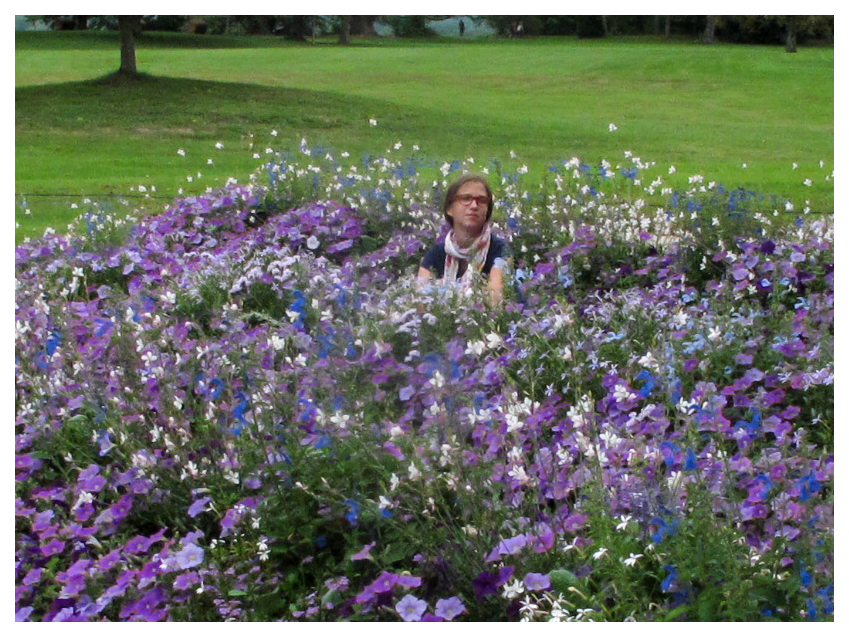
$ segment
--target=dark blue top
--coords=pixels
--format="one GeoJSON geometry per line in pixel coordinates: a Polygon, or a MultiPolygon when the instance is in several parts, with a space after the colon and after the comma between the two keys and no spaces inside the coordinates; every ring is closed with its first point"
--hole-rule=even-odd
{"type": "MultiPolygon", "coordinates": [[[[439,241],[431,247],[424,257],[420,266],[431,271],[435,278],[439,279],[444,276],[444,271],[446,255],[443,241],[439,241]]],[[[500,258],[506,260],[512,257],[512,251],[507,243],[501,239],[493,235],[490,241],[490,245],[484,265],[481,271],[483,275],[487,277],[496,259],[500,258]]],[[[462,276],[466,266],[465,262],[461,260],[458,269],[458,276],[462,276]]]]}

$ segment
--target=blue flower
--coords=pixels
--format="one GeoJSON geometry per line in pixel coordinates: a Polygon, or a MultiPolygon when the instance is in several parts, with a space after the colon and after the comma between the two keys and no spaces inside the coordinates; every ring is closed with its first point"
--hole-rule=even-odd
{"type": "Polygon", "coordinates": [[[760,414],[759,409],[756,408],[752,410],[752,416],[750,421],[746,421],[742,420],[736,422],[736,427],[741,428],[745,428],[749,434],[755,434],[760,426],[760,414]]]}
{"type": "Polygon", "coordinates": [[[656,517],[650,520],[650,525],[657,527],[657,530],[651,534],[652,541],[657,544],[661,543],[666,535],[674,535],[678,527],[678,520],[673,520],[671,525],[667,524],[666,521],[659,517],[656,517]]]}
{"type": "Polygon", "coordinates": [[[57,330],[52,331],[45,344],[45,348],[48,356],[52,356],[61,343],[62,342],[61,333],[57,330]]]}
{"type": "Polygon", "coordinates": [[[353,525],[357,523],[360,505],[355,501],[351,499],[348,499],[343,503],[348,506],[348,511],[345,515],[345,518],[353,525]]]}
{"type": "Polygon", "coordinates": [[[796,486],[800,488],[800,494],[799,499],[803,502],[807,501],[812,495],[820,490],[821,486],[812,473],[811,473],[796,482],[796,486]]]}
{"type": "Polygon", "coordinates": [[[669,467],[673,466],[675,462],[674,453],[681,451],[675,444],[669,441],[664,441],[660,446],[661,453],[663,454],[664,459],[664,463],[669,467]]]}
{"type": "Polygon", "coordinates": [[[806,601],[807,609],[807,621],[815,621],[817,616],[816,606],[812,598],[808,598],[806,601]]]}
{"type": "Polygon", "coordinates": [[[643,370],[636,376],[634,380],[644,380],[645,382],[639,391],[639,395],[644,398],[648,397],[655,385],[655,380],[652,374],[648,370],[643,370]]]}
{"type": "Polygon", "coordinates": [[[222,380],[218,378],[215,378],[210,381],[209,386],[210,387],[209,392],[210,397],[214,400],[218,398],[222,392],[224,387],[224,384],[222,380]]]}
{"type": "Polygon", "coordinates": [[[249,402],[246,396],[242,392],[238,392],[236,396],[240,401],[234,409],[233,413],[233,417],[238,421],[242,423],[247,423],[244,417],[244,413],[249,409],[249,402]]]}
{"type": "Polygon", "coordinates": [[[675,583],[677,578],[677,568],[673,565],[663,565],[662,568],[667,571],[667,575],[665,579],[661,582],[661,590],[664,592],[668,592],[675,583]]]}
{"type": "Polygon", "coordinates": [[[695,470],[697,467],[696,457],[694,451],[689,447],[686,452],[684,467],[684,470],[687,471],[695,470]]]}

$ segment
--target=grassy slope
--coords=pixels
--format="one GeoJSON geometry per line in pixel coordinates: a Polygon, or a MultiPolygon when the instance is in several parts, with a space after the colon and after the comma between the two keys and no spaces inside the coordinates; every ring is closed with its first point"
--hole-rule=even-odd
{"type": "MultiPolygon", "coordinates": [[[[435,159],[508,157],[510,149],[533,165],[575,155],[587,161],[620,160],[625,149],[662,165],[674,163],[682,174],[701,173],[730,187],[743,186],[800,200],[811,197],[816,209],[833,209],[833,185],[825,179],[833,164],[833,49],[804,49],[790,56],[778,48],[698,45],[629,39],[588,42],[566,39],[424,43],[384,41],[343,48],[330,44],[292,45],[275,38],[206,38],[169,34],[145,35],[137,52],[140,70],[153,76],[128,85],[98,79],[117,66],[117,41],[114,34],[24,34],[16,36],[16,192],[63,192],[101,196],[140,184],[153,185],[169,197],[180,187],[218,186],[228,175],[241,179],[257,164],[247,144],[268,145],[272,128],[281,132],[275,144],[292,146],[301,138],[357,153],[381,153],[395,141],[420,144],[424,152],[435,159]],[[807,176],[815,182],[810,189],[800,184],[807,176]],[[368,126],[370,116],[379,119],[378,127],[368,126]],[[607,132],[610,121],[618,125],[616,133],[607,132]],[[212,148],[220,140],[224,151],[212,148]]],[[[26,233],[68,217],[66,202],[50,213],[49,198],[29,198],[34,214],[22,221],[26,233]]]]}

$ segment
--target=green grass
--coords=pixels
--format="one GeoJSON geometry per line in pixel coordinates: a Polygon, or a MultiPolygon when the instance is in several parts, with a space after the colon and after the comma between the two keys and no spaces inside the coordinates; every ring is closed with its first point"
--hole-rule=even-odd
{"type": "Polygon", "coordinates": [[[730,188],[742,187],[793,199],[800,209],[807,198],[815,211],[833,211],[833,186],[834,124],[834,49],[804,48],[792,56],[779,48],[723,45],[708,47],[686,42],[660,42],[645,38],[587,41],[564,38],[513,40],[364,41],[342,48],[328,40],[296,45],[277,38],[243,38],[146,33],[138,43],[137,62],[145,77],[131,83],[106,76],[119,65],[116,33],[16,33],[16,193],[27,196],[28,215],[17,211],[18,238],[40,234],[48,224],[60,230],[75,212],[68,205],[82,196],[104,198],[143,184],[168,200],[182,188],[188,192],[221,185],[229,177],[243,180],[259,162],[251,156],[269,145],[294,148],[300,139],[353,154],[381,154],[397,141],[418,145],[433,160],[508,158],[511,149],[532,167],[575,155],[587,162],[621,160],[625,150],[664,166],[674,163],[680,174],[701,174],[730,188]]]}

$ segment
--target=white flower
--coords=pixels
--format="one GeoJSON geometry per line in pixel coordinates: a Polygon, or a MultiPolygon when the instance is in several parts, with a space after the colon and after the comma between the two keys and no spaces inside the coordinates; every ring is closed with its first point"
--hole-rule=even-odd
{"type": "Polygon", "coordinates": [[[614,390],[614,397],[617,403],[622,401],[636,398],[636,395],[629,391],[627,387],[621,384],[617,384],[614,390]]]}
{"type": "Polygon", "coordinates": [[[410,480],[416,480],[421,476],[421,472],[417,468],[414,463],[411,462],[408,468],[408,472],[410,480]]]}
{"type": "Polygon", "coordinates": [[[499,335],[495,333],[491,333],[486,336],[486,344],[489,349],[494,349],[503,343],[503,339],[499,335]]]}
{"type": "Polygon", "coordinates": [[[342,429],[346,429],[350,416],[337,411],[330,419],[330,422],[336,425],[342,429]]]}
{"type": "Polygon", "coordinates": [[[508,433],[512,432],[517,431],[522,428],[523,424],[517,415],[513,414],[505,414],[505,420],[508,426],[507,429],[508,433]]]}
{"type": "Polygon", "coordinates": [[[223,145],[221,142],[217,142],[215,145],[215,148],[220,150],[223,149],[223,145]]]}
{"type": "Polygon", "coordinates": [[[185,156],[186,153],[185,153],[184,149],[180,148],[182,149],[178,149],[177,154],[181,156],[185,156]]]}
{"type": "Polygon", "coordinates": [[[671,491],[676,491],[681,485],[683,481],[684,476],[682,472],[678,471],[672,471],[670,475],[667,479],[667,483],[668,487],[671,491]]]}
{"type": "Polygon", "coordinates": [[[599,560],[607,554],[608,550],[608,549],[603,547],[597,551],[592,555],[593,559],[597,561],[599,560]]]}
{"type": "Polygon", "coordinates": [[[484,352],[485,345],[483,341],[473,341],[468,344],[466,350],[465,354],[473,354],[480,355],[484,352]]]}
{"type": "Polygon", "coordinates": [[[616,124],[612,123],[610,123],[608,127],[609,132],[613,132],[617,130],[617,128],[616,124]]]}
{"type": "Polygon", "coordinates": [[[810,179],[805,179],[803,182],[804,185],[810,187],[812,184],[812,180],[810,179]]]}
{"type": "Polygon", "coordinates": [[[524,593],[524,586],[522,582],[514,578],[511,583],[504,583],[502,596],[507,599],[515,599],[524,593]]]}
{"type": "Polygon", "coordinates": [[[376,126],[377,124],[377,120],[373,118],[370,118],[369,120],[369,124],[372,126],[376,126]]]}
{"type": "Polygon", "coordinates": [[[314,236],[310,236],[307,241],[306,243],[307,247],[311,250],[314,250],[318,248],[320,244],[319,240],[314,236]]]}
{"type": "Polygon", "coordinates": [[[620,515],[620,523],[615,527],[617,531],[621,531],[625,529],[628,523],[633,517],[629,515],[620,515]]]}
{"type": "Polygon", "coordinates": [[[623,560],[623,564],[626,566],[631,567],[635,566],[637,560],[644,556],[641,554],[636,554],[630,553],[630,557],[623,560]]]}
{"type": "Polygon", "coordinates": [[[511,470],[508,471],[508,475],[519,483],[519,484],[526,485],[530,483],[530,478],[527,474],[523,466],[518,465],[514,465],[511,470]]]}

